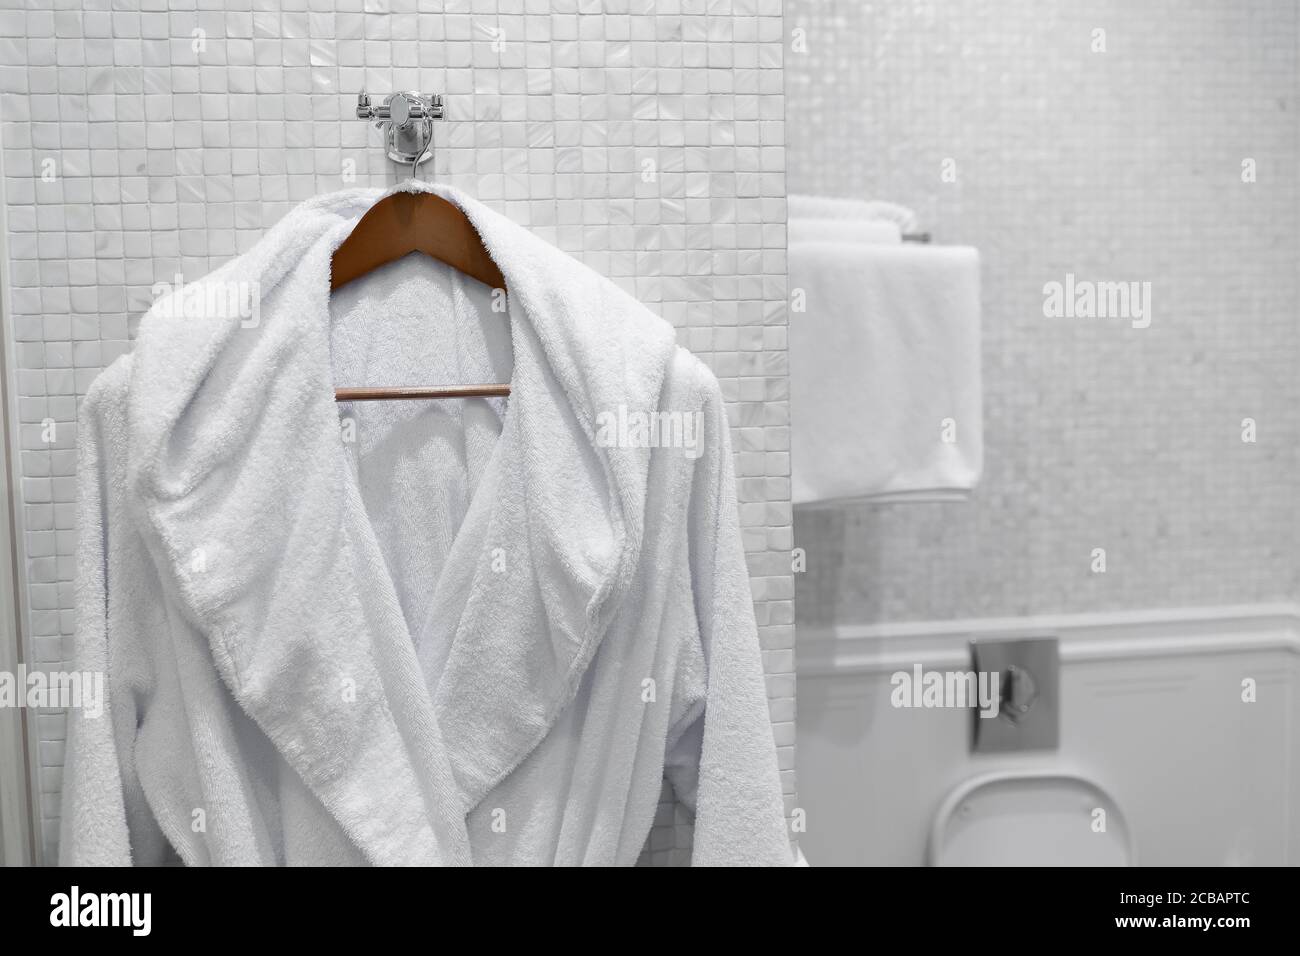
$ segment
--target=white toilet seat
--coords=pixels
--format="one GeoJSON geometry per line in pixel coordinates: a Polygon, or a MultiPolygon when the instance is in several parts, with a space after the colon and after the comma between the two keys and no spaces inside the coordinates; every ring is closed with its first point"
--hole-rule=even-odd
{"type": "Polygon", "coordinates": [[[1116,801],[1095,783],[1071,774],[1029,771],[991,773],[966,780],[948,795],[936,813],[927,850],[928,866],[1136,866],[1136,852],[1129,827],[1116,801]]]}

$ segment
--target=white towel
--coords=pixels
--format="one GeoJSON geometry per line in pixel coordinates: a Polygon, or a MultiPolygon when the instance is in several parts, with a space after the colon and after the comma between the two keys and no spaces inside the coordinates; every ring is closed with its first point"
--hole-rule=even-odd
{"type": "Polygon", "coordinates": [[[881,200],[865,200],[849,198],[792,194],[787,199],[788,219],[825,219],[892,222],[898,226],[901,232],[918,232],[919,221],[914,211],[899,204],[881,200]]]}
{"type": "Polygon", "coordinates": [[[806,303],[806,311],[792,313],[789,332],[792,406],[793,501],[797,504],[857,498],[881,501],[948,500],[961,497],[976,485],[982,470],[982,419],[980,368],[979,257],[971,247],[868,244],[803,241],[790,243],[790,286],[806,303]]]}
{"type": "Polygon", "coordinates": [[[792,218],[788,225],[788,240],[790,244],[800,242],[821,241],[855,243],[885,243],[896,244],[902,241],[902,231],[897,223],[889,220],[830,219],[820,218],[792,218]]]}

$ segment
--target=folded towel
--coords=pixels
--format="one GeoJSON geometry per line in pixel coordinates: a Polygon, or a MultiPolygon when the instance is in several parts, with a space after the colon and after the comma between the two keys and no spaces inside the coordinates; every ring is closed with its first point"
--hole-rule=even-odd
{"type": "Polygon", "coordinates": [[[914,211],[902,205],[880,200],[868,200],[795,194],[787,198],[788,219],[826,219],[894,222],[902,232],[916,232],[919,228],[919,221],[914,211]]]}
{"type": "Polygon", "coordinates": [[[793,500],[797,504],[856,498],[875,500],[951,500],[975,487],[982,469],[982,420],[980,367],[979,255],[974,248],[955,246],[926,246],[799,241],[790,243],[790,286],[803,292],[807,311],[791,315],[789,337],[792,407],[793,500]]]}
{"type": "Polygon", "coordinates": [[[902,241],[902,233],[898,223],[887,220],[830,219],[791,217],[788,226],[788,243],[819,241],[854,243],[889,243],[896,244],[902,241]]]}

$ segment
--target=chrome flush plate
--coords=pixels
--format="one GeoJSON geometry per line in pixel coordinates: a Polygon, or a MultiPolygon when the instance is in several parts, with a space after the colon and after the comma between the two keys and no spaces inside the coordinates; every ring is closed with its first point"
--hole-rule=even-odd
{"type": "Polygon", "coordinates": [[[997,717],[983,718],[975,710],[972,752],[984,753],[1055,749],[1059,746],[1059,651],[1057,637],[971,642],[973,663],[976,674],[995,673],[999,675],[1000,708],[997,717]]]}

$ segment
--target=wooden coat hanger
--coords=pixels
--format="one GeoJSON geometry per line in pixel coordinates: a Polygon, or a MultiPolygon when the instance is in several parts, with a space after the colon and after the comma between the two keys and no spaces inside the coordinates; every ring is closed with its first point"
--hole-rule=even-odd
{"type": "MultiPolygon", "coordinates": [[[[505,280],[471,222],[456,205],[432,193],[398,191],[377,202],[363,216],[334,253],[331,262],[331,292],[349,282],[413,252],[422,252],[495,289],[505,289],[505,280]]],[[[417,387],[369,387],[336,389],[335,401],[359,401],[509,396],[509,383],[491,384],[417,387]]],[[[425,148],[412,162],[412,174],[431,141],[432,124],[427,121],[430,135],[425,148]]]]}

